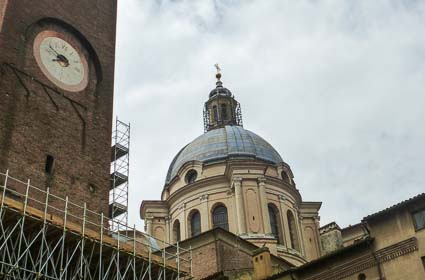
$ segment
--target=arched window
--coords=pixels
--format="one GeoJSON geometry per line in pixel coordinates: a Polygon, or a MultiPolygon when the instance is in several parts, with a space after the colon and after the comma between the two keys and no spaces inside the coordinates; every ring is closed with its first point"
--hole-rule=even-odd
{"type": "Polygon", "coordinates": [[[221,120],[226,120],[228,119],[227,108],[226,104],[221,104],[221,120]]]}
{"type": "Polygon", "coordinates": [[[268,204],[268,208],[270,224],[272,233],[273,235],[276,239],[278,244],[283,244],[282,239],[280,218],[278,210],[273,204],[268,204]]]}
{"type": "Polygon", "coordinates": [[[358,280],[366,280],[366,275],[363,273],[362,273],[358,275],[358,280]]]}
{"type": "Polygon", "coordinates": [[[196,170],[192,169],[190,170],[186,173],[185,180],[187,184],[194,183],[197,178],[197,174],[196,170]]]}
{"type": "Polygon", "coordinates": [[[215,104],[212,108],[213,112],[213,122],[217,122],[218,120],[218,114],[217,107],[215,104]]]}
{"type": "Polygon", "coordinates": [[[294,249],[298,251],[300,251],[299,248],[298,240],[297,236],[296,225],[294,217],[291,211],[289,209],[287,212],[287,217],[289,229],[290,238],[291,244],[290,244],[292,249],[294,249]]]}
{"type": "Polygon", "coordinates": [[[281,174],[283,181],[290,183],[288,182],[290,182],[288,174],[284,169],[281,173],[281,174]]]}
{"type": "Polygon", "coordinates": [[[179,220],[175,220],[173,226],[173,243],[176,243],[180,241],[181,239],[180,227],[180,223],[179,220]]]}
{"type": "Polygon", "coordinates": [[[218,205],[220,206],[216,206],[213,211],[213,228],[219,227],[224,229],[228,231],[229,229],[228,223],[228,219],[227,208],[223,205],[218,205]]]}
{"type": "Polygon", "coordinates": [[[191,212],[191,213],[189,216],[189,222],[190,228],[189,233],[190,231],[190,237],[192,237],[200,234],[201,232],[201,217],[199,211],[195,210],[191,212]]]}

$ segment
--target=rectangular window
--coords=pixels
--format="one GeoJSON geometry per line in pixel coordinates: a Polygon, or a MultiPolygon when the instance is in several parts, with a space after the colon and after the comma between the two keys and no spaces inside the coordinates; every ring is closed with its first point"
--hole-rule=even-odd
{"type": "Polygon", "coordinates": [[[50,155],[47,155],[46,159],[45,168],[45,172],[50,175],[53,173],[54,165],[54,157],[50,155]]]}
{"type": "Polygon", "coordinates": [[[424,268],[425,270],[425,256],[424,256],[422,257],[421,257],[424,268]]]}
{"type": "Polygon", "coordinates": [[[423,209],[419,211],[412,214],[415,227],[416,230],[420,230],[425,228],[425,209],[423,209]]]}

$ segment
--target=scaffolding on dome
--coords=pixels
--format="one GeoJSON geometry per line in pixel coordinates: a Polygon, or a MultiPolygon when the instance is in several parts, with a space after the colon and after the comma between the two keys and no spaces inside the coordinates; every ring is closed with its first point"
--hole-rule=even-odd
{"type": "Polygon", "coordinates": [[[112,138],[113,145],[111,149],[111,174],[110,197],[109,195],[110,203],[109,207],[111,222],[110,226],[112,230],[119,231],[122,229],[118,226],[122,224],[128,225],[128,197],[129,175],[129,160],[130,138],[130,123],[127,124],[117,119],[115,125],[115,130],[113,131],[112,138]]]}
{"type": "Polygon", "coordinates": [[[180,248],[177,242],[175,255],[170,253],[163,249],[171,245],[140,232],[123,224],[119,224],[120,231],[112,231],[109,226],[109,218],[88,209],[86,204],[82,205],[69,201],[68,197],[64,198],[51,194],[49,188],[42,190],[31,185],[30,180],[24,182],[10,176],[9,171],[0,174],[0,279],[114,279],[118,280],[127,279],[189,279],[192,271],[191,251],[180,248]]]}

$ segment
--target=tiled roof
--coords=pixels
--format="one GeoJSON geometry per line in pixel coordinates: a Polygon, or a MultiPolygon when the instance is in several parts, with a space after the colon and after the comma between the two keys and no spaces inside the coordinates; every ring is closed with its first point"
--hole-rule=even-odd
{"type": "Polygon", "coordinates": [[[382,215],[386,214],[404,207],[410,204],[420,200],[425,199],[425,193],[421,193],[421,194],[415,196],[411,198],[398,203],[394,205],[377,212],[367,216],[362,219],[362,222],[375,218],[382,215]]]}

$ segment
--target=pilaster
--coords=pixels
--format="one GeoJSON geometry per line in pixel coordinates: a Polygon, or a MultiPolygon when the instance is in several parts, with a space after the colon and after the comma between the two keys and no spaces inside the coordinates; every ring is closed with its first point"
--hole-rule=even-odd
{"type": "Polygon", "coordinates": [[[235,196],[236,214],[238,233],[239,235],[242,234],[246,233],[246,226],[245,213],[243,205],[242,188],[242,178],[238,177],[234,177],[232,182],[235,192],[235,196]]]}
{"type": "Polygon", "coordinates": [[[153,217],[146,217],[145,219],[146,227],[146,231],[148,235],[152,236],[153,232],[152,234],[152,227],[153,217]]]}
{"type": "Polygon", "coordinates": [[[204,194],[199,197],[200,203],[200,213],[202,218],[201,219],[201,232],[204,232],[209,230],[210,226],[210,216],[208,204],[208,194],[204,194]]]}
{"type": "Polygon", "coordinates": [[[265,184],[266,180],[264,177],[259,177],[258,180],[259,192],[262,216],[264,232],[266,234],[270,234],[271,232],[270,220],[269,216],[268,209],[266,194],[266,188],[265,184]]]}

